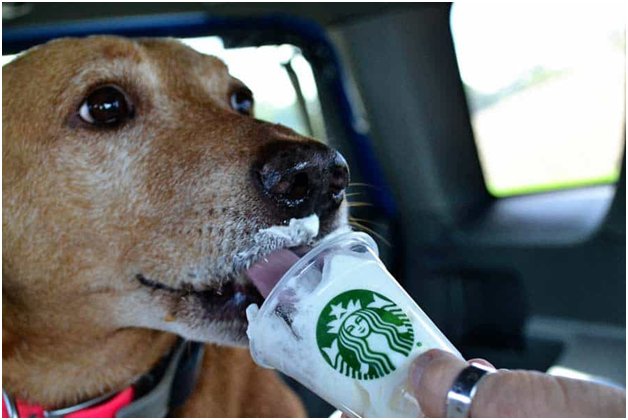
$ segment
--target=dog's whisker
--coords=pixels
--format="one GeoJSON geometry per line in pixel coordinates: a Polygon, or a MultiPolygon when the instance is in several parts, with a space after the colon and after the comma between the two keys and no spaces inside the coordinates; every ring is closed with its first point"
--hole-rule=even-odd
{"type": "Polygon", "coordinates": [[[348,201],[348,207],[360,207],[373,206],[373,204],[366,202],[354,202],[348,201]]]}
{"type": "Polygon", "coordinates": [[[350,221],[349,224],[357,228],[375,236],[388,246],[391,247],[391,243],[380,234],[372,229],[358,222],[354,222],[350,221]]]}
{"type": "Polygon", "coordinates": [[[353,221],[361,222],[366,223],[377,226],[381,227],[385,227],[385,225],[384,223],[374,222],[370,220],[366,219],[351,217],[350,216],[350,220],[353,221]]]}
{"type": "Polygon", "coordinates": [[[350,183],[348,184],[348,188],[355,187],[360,187],[376,189],[380,189],[380,187],[375,186],[371,184],[365,183],[361,183],[357,182],[355,183],[350,183]]]}

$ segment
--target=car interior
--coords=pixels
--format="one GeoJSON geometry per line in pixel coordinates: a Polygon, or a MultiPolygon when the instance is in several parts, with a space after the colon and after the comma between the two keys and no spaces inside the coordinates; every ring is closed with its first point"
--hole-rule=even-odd
{"type": "MultiPolygon", "coordinates": [[[[134,37],[163,36],[178,38],[199,51],[224,58],[233,73],[249,86],[257,98],[257,117],[286,125],[339,149],[352,169],[348,195],[352,228],[372,234],[389,271],[466,358],[482,357],[503,368],[533,370],[601,382],[625,388],[626,364],[625,8],[624,2],[590,2],[552,6],[537,3],[460,3],[3,3],[3,64],[30,47],[61,37],[112,34],[134,37]]],[[[284,378],[302,396],[310,416],[327,416],[335,409],[290,378],[284,378]]]]}

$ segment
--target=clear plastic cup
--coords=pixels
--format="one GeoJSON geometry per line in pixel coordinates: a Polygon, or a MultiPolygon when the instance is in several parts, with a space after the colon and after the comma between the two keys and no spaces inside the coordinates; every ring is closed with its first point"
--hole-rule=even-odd
{"type": "Polygon", "coordinates": [[[379,259],[377,246],[371,237],[363,233],[349,232],[324,241],[304,256],[291,267],[272,290],[260,309],[253,305],[248,308],[250,351],[255,362],[264,367],[274,368],[295,379],[337,408],[355,417],[416,417],[422,414],[417,401],[407,390],[410,363],[420,354],[435,347],[462,356],[391,275],[379,259]]]}

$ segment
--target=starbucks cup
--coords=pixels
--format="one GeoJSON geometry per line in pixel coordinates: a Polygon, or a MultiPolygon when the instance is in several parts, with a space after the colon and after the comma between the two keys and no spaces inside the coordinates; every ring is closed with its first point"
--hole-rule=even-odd
{"type": "Polygon", "coordinates": [[[324,241],[301,258],[288,270],[270,292],[260,309],[252,304],[247,310],[250,351],[255,362],[264,367],[276,369],[293,378],[345,413],[358,417],[416,417],[422,414],[417,401],[408,391],[408,376],[410,365],[419,354],[435,347],[462,356],[391,275],[379,259],[377,246],[371,237],[363,233],[349,232],[324,241]]]}

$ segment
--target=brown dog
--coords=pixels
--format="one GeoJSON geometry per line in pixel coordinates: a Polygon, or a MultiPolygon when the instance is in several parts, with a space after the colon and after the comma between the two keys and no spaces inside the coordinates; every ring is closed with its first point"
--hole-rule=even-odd
{"type": "Polygon", "coordinates": [[[244,308],[261,298],[243,274],[249,265],[285,242],[268,240],[262,247],[252,241],[257,231],[314,213],[320,218],[320,237],[347,223],[343,192],[349,177],[343,160],[334,150],[285,128],[251,118],[252,97],[245,85],[230,76],[222,61],[196,52],[173,40],[132,40],[105,36],[59,40],[34,48],[3,68],[3,388],[16,398],[53,408],[71,404],[126,387],[148,370],[172,347],[177,336],[208,343],[197,388],[178,414],[185,416],[302,416],[304,412],[297,398],[274,373],[255,366],[246,347],[244,308]]]}

